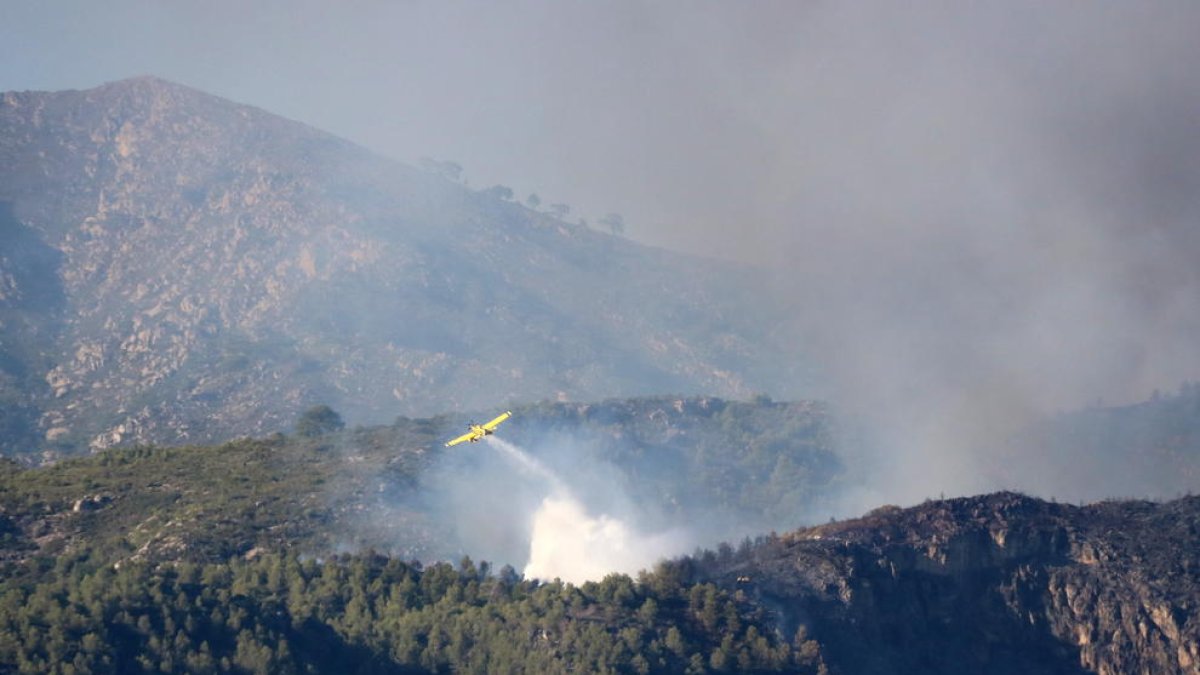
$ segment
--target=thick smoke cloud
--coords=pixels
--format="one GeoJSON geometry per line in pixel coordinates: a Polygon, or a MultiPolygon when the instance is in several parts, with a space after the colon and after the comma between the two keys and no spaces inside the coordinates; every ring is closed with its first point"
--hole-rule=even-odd
{"type": "MultiPolygon", "coordinates": [[[[834,75],[809,80],[815,125],[797,125],[809,147],[788,160],[795,183],[779,217],[795,227],[780,234],[781,286],[797,300],[798,325],[812,337],[833,397],[863,412],[882,438],[877,497],[901,501],[1001,487],[1045,486],[1041,457],[1025,457],[1021,467],[991,467],[985,449],[1039,414],[1103,399],[1113,402],[1136,400],[1199,373],[1200,293],[1195,264],[1200,207],[1200,78],[1185,65],[1198,54],[1186,35],[1200,15],[1181,6],[1060,8],[954,6],[914,12],[875,7],[837,10],[820,16],[828,24],[810,48],[838,66],[834,75]]],[[[1097,499],[1068,474],[1049,492],[1097,499]]],[[[1128,494],[1156,494],[1155,486],[1127,485],[1128,494]]]]}

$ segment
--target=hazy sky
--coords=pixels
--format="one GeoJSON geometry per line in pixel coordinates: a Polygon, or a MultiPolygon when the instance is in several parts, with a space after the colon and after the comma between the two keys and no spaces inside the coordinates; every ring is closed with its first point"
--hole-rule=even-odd
{"type": "MultiPolygon", "coordinates": [[[[473,187],[507,184],[521,197],[536,191],[544,203],[565,202],[593,222],[609,210],[625,214],[630,237],[666,247],[775,265],[790,303],[780,305],[807,336],[796,348],[826,368],[834,395],[891,415],[925,463],[940,463],[968,439],[1036,411],[1094,400],[1131,400],[1200,376],[1200,5],[1191,0],[1152,2],[571,2],[225,2],[7,0],[0,28],[0,90],[84,88],[138,74],[153,74],[300,120],[409,163],[423,156],[459,161],[473,187]]],[[[946,470],[960,476],[974,471],[969,462],[946,470]]]]}
{"type": "MultiPolygon", "coordinates": [[[[1050,171],[1062,148],[1041,148],[1044,143],[1100,142],[1093,156],[1066,159],[1103,162],[1141,140],[1170,143],[1170,138],[1108,138],[1113,126],[1151,122],[1138,97],[1196,83],[1196,3],[886,2],[536,2],[78,1],[7,0],[0,28],[0,90],[84,88],[138,74],[154,74],[309,123],[408,162],[423,156],[460,161],[472,185],[508,184],[522,196],[537,191],[545,203],[563,201],[592,221],[610,210],[625,214],[631,236],[676,248],[755,259],[776,250],[786,232],[837,220],[848,211],[876,223],[950,190],[970,190],[971,209],[1004,208],[1013,172],[1050,171]],[[1084,128],[1072,128],[1070,118],[1083,113],[1084,128]],[[1106,115],[1113,102],[1127,108],[1106,115]]],[[[1194,90],[1178,99],[1173,115],[1196,115],[1194,90]]],[[[1107,176],[1081,176],[1079,189],[1106,189],[1107,176]]]]}

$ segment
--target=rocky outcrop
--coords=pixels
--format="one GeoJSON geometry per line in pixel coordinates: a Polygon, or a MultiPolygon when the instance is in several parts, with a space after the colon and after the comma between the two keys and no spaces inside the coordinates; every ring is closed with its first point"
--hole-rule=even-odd
{"type": "Polygon", "coordinates": [[[933,502],[910,509],[884,508],[857,520],[809,529],[765,542],[722,569],[718,578],[756,597],[773,612],[780,630],[816,639],[833,673],[1200,673],[1200,621],[1195,610],[1200,599],[1200,497],[1167,503],[1115,502],[1081,507],[1050,503],[1007,492],[981,497],[933,502]]]}

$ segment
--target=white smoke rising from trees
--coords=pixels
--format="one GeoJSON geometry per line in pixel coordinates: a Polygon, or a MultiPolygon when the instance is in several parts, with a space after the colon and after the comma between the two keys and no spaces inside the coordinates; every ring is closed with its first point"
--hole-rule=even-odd
{"type": "Polygon", "coordinates": [[[505,440],[489,436],[486,441],[525,471],[543,480],[549,492],[530,516],[531,529],[528,559],[524,567],[524,574],[531,578],[550,579],[557,578],[574,583],[600,579],[611,573],[635,573],[666,557],[685,553],[689,548],[687,539],[679,532],[648,534],[638,531],[629,518],[622,518],[608,513],[593,513],[573,492],[564,480],[532,456],[505,440]]]}
{"type": "Polygon", "coordinates": [[[583,505],[568,494],[555,494],[545,498],[534,516],[529,559],[524,569],[525,577],[544,579],[558,578],[573,583],[599,580],[611,573],[633,574],[652,565],[662,559],[683,554],[688,549],[681,537],[674,535],[647,535],[636,531],[625,521],[606,514],[590,515],[583,505]]]}

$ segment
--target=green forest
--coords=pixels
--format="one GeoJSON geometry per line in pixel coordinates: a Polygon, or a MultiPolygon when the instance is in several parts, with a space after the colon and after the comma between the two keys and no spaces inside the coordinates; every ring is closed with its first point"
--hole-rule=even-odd
{"type": "Polygon", "coordinates": [[[0,662],[21,673],[236,672],[240,673],[565,672],[637,673],[656,672],[822,672],[820,646],[802,634],[785,639],[770,628],[762,610],[739,591],[729,592],[709,583],[688,583],[681,579],[680,566],[666,563],[634,580],[621,574],[579,586],[523,580],[508,566],[496,572],[465,557],[457,566],[442,562],[424,567],[370,552],[323,560],[291,554],[268,554],[207,564],[194,563],[99,565],[85,553],[31,561],[27,583],[4,582],[0,599],[0,662]]]}

